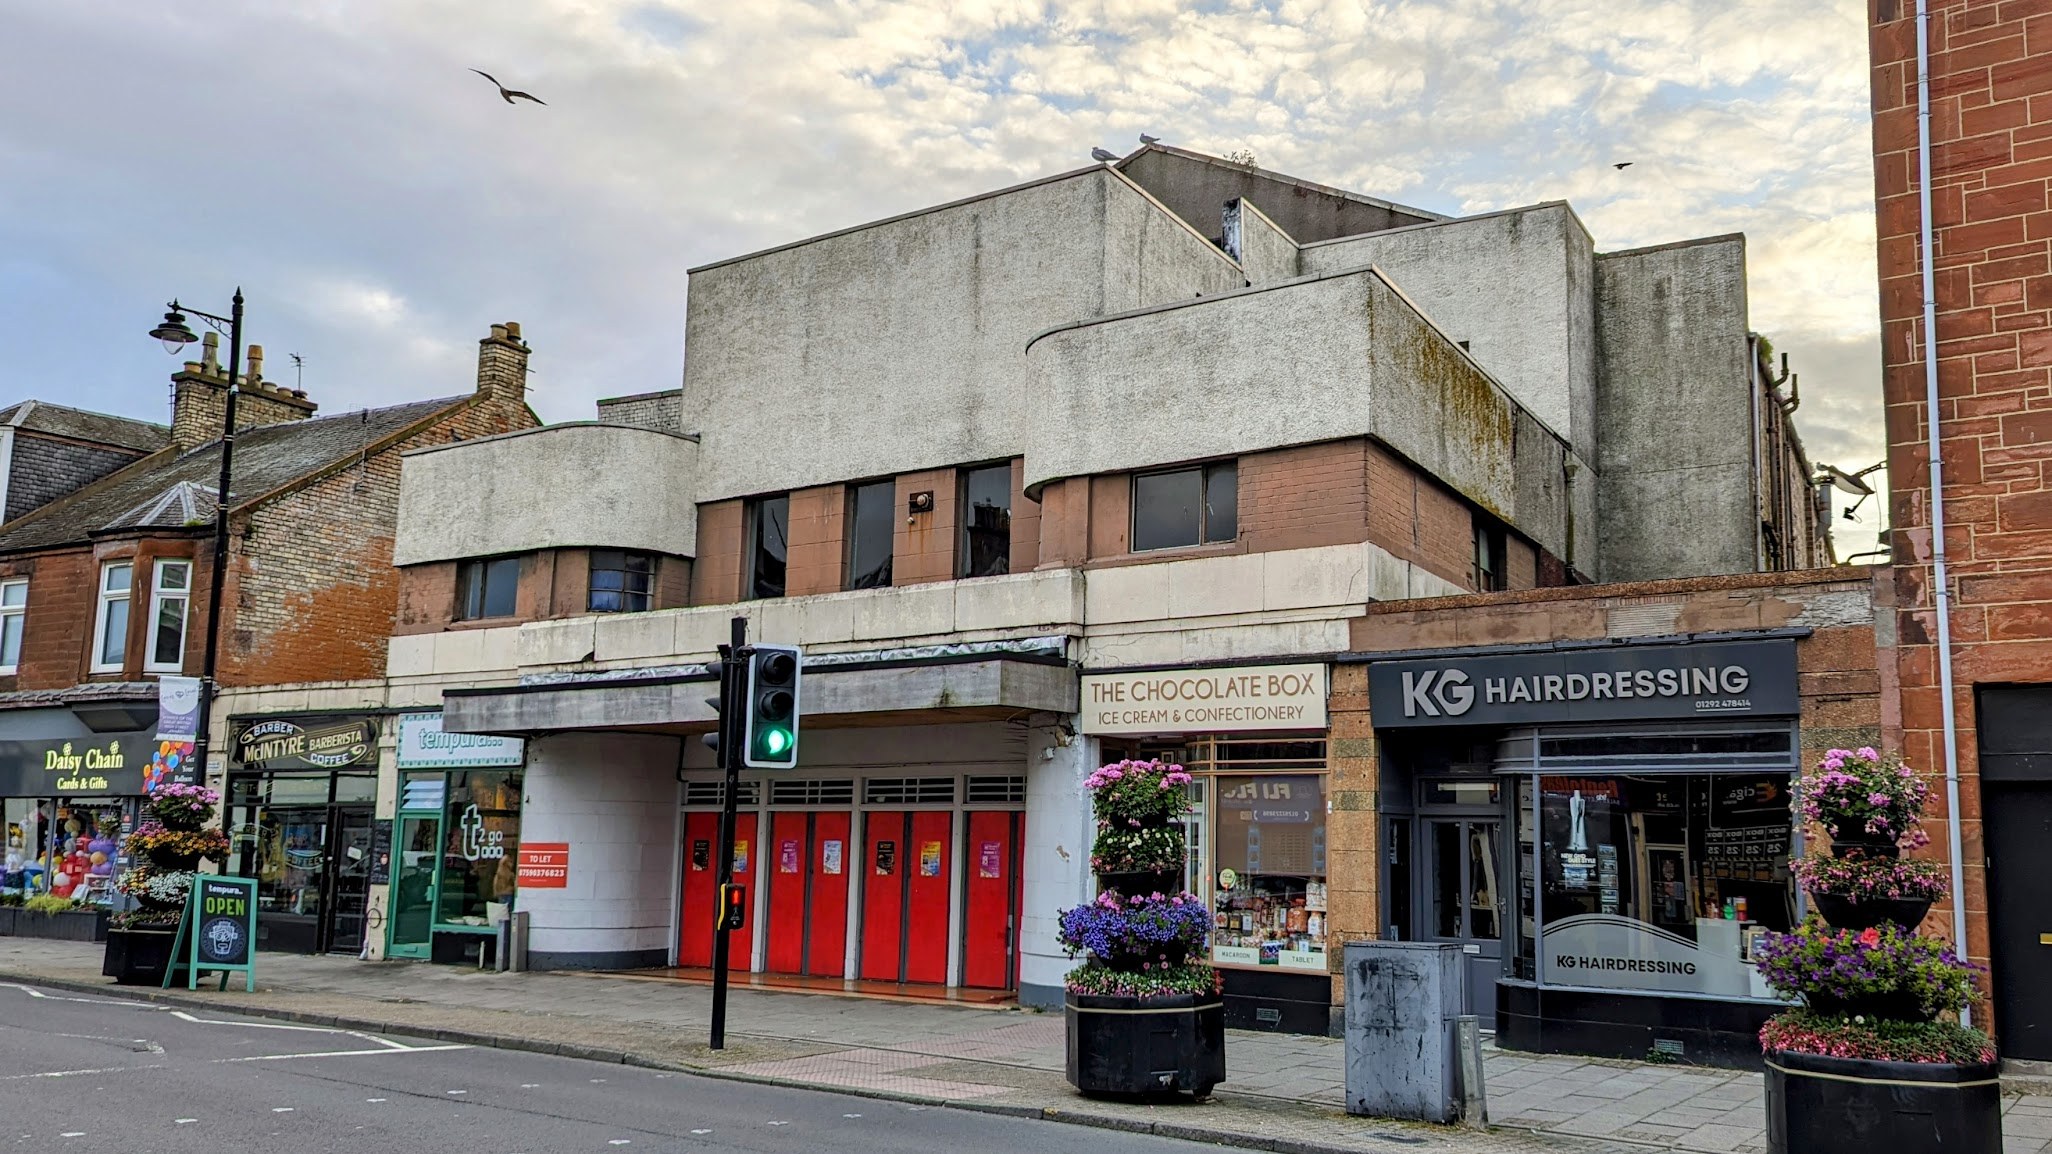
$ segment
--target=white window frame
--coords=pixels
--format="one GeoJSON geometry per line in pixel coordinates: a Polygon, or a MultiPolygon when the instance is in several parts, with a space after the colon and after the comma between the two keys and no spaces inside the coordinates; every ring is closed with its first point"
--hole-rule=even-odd
{"type": "Polygon", "coordinates": [[[192,592],[192,561],[183,559],[159,559],[153,564],[151,597],[145,626],[144,669],[150,672],[178,674],[183,670],[186,637],[190,622],[190,604],[192,592]],[[184,604],[180,619],[178,659],[164,664],[154,660],[158,619],[163,605],[173,599],[184,604]],[[166,589],[165,584],[166,571],[183,570],[185,577],[183,587],[178,589],[166,589]]]}
{"type": "MultiPolygon", "coordinates": [[[[102,565],[99,579],[98,606],[92,640],[93,645],[90,671],[94,673],[119,672],[124,668],[127,639],[125,631],[120,644],[121,659],[109,664],[101,659],[106,650],[106,635],[110,606],[115,602],[131,603],[133,599],[134,560],[108,561],[102,565]],[[126,569],[129,580],[118,589],[109,589],[109,578],[116,568],[126,569]]],[[[128,626],[133,629],[132,603],[128,617],[128,626]]]]}
{"type": "Polygon", "coordinates": [[[12,675],[18,672],[21,645],[25,637],[25,616],[28,580],[23,578],[0,581],[0,675],[12,675]],[[15,651],[12,660],[7,660],[5,641],[7,628],[11,625],[15,631],[15,651]],[[10,595],[16,589],[20,590],[19,603],[10,603],[10,595]]]}

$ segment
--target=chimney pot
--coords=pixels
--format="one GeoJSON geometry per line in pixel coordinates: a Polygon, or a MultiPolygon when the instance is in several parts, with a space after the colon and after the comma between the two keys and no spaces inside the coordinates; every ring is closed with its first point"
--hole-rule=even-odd
{"type": "Polygon", "coordinates": [[[504,327],[506,334],[509,338],[518,341],[521,336],[521,327],[519,322],[505,322],[504,327]]]}
{"type": "Polygon", "coordinates": [[[490,327],[490,338],[503,340],[508,338],[508,330],[506,324],[492,324],[490,327]]]}
{"type": "Polygon", "coordinates": [[[250,384],[260,383],[262,379],[263,351],[261,346],[253,344],[248,347],[247,366],[247,376],[250,384]]]}
{"type": "Polygon", "coordinates": [[[211,331],[202,334],[202,358],[200,365],[202,370],[210,374],[218,374],[219,370],[218,351],[218,334],[211,331]]]}

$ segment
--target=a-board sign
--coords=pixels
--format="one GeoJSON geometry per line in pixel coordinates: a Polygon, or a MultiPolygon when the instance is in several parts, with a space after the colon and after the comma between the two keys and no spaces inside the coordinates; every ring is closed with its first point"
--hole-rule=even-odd
{"type": "Polygon", "coordinates": [[[187,989],[195,989],[202,971],[220,973],[222,990],[233,972],[244,973],[247,991],[254,992],[257,879],[203,874],[196,875],[173,947],[172,963],[166,967],[164,986],[168,989],[181,967],[187,974],[187,989]]]}

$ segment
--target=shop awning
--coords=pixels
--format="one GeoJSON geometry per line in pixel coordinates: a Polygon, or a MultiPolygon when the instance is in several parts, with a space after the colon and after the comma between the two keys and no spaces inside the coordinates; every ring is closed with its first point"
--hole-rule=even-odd
{"type": "MultiPolygon", "coordinates": [[[[805,725],[825,728],[899,724],[932,724],[1007,717],[1027,712],[1075,713],[1079,707],[1078,674],[1064,662],[1011,657],[984,657],[975,659],[806,668],[801,687],[805,725]]],[[[716,719],[705,699],[716,694],[716,680],[708,673],[691,674],[445,691],[442,722],[445,732],[518,736],[577,731],[709,732],[716,719]]]]}

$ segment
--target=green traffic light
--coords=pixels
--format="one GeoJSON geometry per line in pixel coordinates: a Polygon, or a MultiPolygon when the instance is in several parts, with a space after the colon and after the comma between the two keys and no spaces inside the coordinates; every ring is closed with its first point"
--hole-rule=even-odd
{"type": "Polygon", "coordinates": [[[762,738],[762,745],[766,756],[779,757],[790,749],[792,742],[792,734],[787,730],[772,728],[764,731],[762,738]]]}

